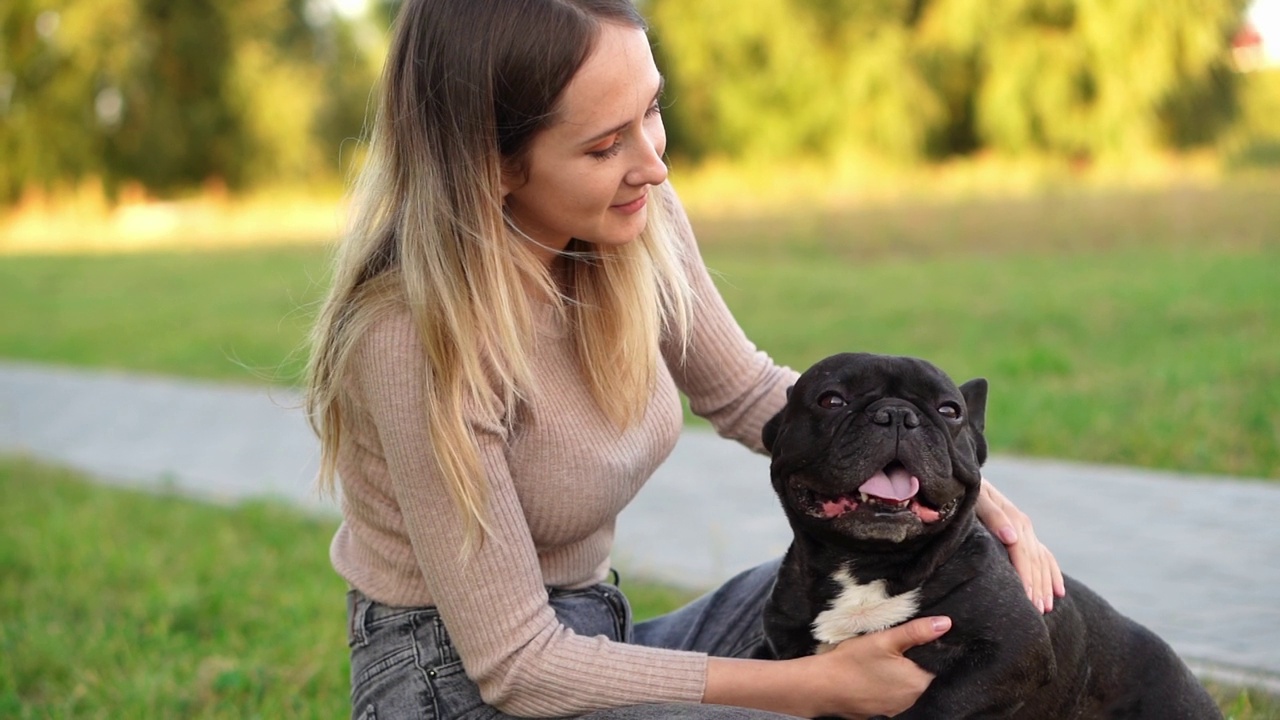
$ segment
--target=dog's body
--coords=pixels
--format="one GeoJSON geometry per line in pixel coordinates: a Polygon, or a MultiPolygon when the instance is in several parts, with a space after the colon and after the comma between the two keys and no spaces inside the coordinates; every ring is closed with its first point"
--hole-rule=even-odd
{"type": "Polygon", "coordinates": [[[787,405],[765,428],[764,441],[772,453],[771,478],[795,534],[765,613],[766,637],[774,657],[787,658],[822,652],[842,640],[926,615],[949,615],[954,625],[940,640],[907,650],[907,656],[937,677],[916,704],[899,718],[957,720],[962,718],[1203,720],[1222,717],[1216,705],[1168,645],[1142,626],[1121,615],[1088,588],[1067,578],[1067,595],[1044,617],[1028,601],[1003,547],[978,523],[974,514],[987,449],[983,434],[987,383],[977,379],[957,388],[941,370],[919,359],[844,353],[821,361],[804,374],[790,393],[787,405]]]}

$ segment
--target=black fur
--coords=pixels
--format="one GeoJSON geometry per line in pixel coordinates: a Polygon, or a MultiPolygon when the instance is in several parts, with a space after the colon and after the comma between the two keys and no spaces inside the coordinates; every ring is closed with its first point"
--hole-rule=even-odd
{"type": "Polygon", "coordinates": [[[958,387],[940,370],[922,359],[843,353],[826,359],[806,371],[789,393],[787,405],[764,428],[763,441],[772,454],[771,478],[795,534],[764,616],[769,655],[786,659],[818,651],[812,624],[843,589],[831,577],[843,567],[860,586],[882,581],[888,597],[918,590],[918,615],[948,615],[954,626],[941,640],[908,650],[907,656],[937,676],[917,704],[898,718],[935,720],[964,718],[1201,720],[1223,717],[1198,681],[1164,641],[1118,612],[1088,588],[1068,577],[1067,594],[1043,617],[1028,600],[1002,545],[977,522],[974,514],[987,448],[984,436],[987,382],[978,378],[958,387]],[[856,509],[836,516],[867,478],[896,462],[918,480],[919,491],[908,510],[858,501],[856,509]]]}

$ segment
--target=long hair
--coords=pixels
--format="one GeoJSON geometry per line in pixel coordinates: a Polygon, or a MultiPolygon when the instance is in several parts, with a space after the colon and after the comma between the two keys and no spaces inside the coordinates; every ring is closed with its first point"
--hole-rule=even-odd
{"type": "Polygon", "coordinates": [[[601,247],[575,239],[560,260],[569,266],[560,283],[502,211],[502,170],[518,166],[533,137],[551,122],[561,93],[593,49],[603,21],[645,30],[645,23],[628,0],[406,0],[397,18],[379,92],[366,160],[351,191],[351,222],[334,260],[331,288],[313,330],[306,403],[309,419],[322,444],[320,488],[333,492],[354,347],[379,317],[406,308],[421,337],[426,364],[424,413],[431,456],[468,528],[463,553],[487,535],[487,487],[476,444],[464,415],[465,409],[492,391],[511,409],[533,388],[534,301],[555,303],[572,328],[582,371],[598,405],[620,429],[638,420],[647,408],[657,375],[659,343],[664,334],[684,346],[688,338],[692,298],[671,219],[672,197],[664,186],[649,205],[647,226],[635,242],[601,247]]]}

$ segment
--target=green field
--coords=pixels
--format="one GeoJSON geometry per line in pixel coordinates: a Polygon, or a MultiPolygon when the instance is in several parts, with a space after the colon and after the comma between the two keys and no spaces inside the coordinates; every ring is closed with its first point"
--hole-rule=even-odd
{"type": "MultiPolygon", "coordinates": [[[[330,568],[327,551],[337,521],[315,518],[276,504],[252,503],[230,508],[88,483],[72,473],[0,456],[0,717],[203,718],[337,718],[349,714],[343,580],[330,568]]],[[[691,598],[689,590],[623,581],[638,618],[650,617],[691,598]]]]}
{"type": "MultiPolygon", "coordinates": [[[[327,548],[335,523],[273,504],[255,503],[229,508],[87,483],[73,474],[20,460],[0,458],[0,718],[338,718],[349,714],[343,583],[328,565],[327,548]]],[[[1280,720],[1280,705],[1262,693],[1210,686],[1231,720],[1280,720]]],[[[677,606],[689,593],[624,579],[623,585],[640,619],[677,606]]]]}
{"type": "MultiPolygon", "coordinates": [[[[800,369],[831,352],[858,350],[918,355],[933,360],[960,380],[982,375],[992,381],[988,436],[995,452],[1274,478],[1280,477],[1280,201],[1280,181],[1240,182],[1214,187],[1119,193],[1064,191],[1024,198],[888,205],[846,210],[797,210],[775,217],[693,215],[706,258],[732,308],[755,342],[783,362],[800,369]]],[[[264,246],[256,249],[198,253],[163,252],[111,255],[9,256],[0,260],[0,357],[252,382],[296,383],[304,355],[305,331],[324,286],[325,248],[264,246]]]]}
{"type": "MultiPolygon", "coordinates": [[[[781,361],[800,368],[833,351],[856,350],[916,354],[933,360],[961,380],[981,374],[993,383],[988,431],[994,451],[1280,478],[1280,202],[1280,184],[1240,185],[1120,194],[1060,193],[1020,199],[891,205],[853,210],[796,211],[775,217],[694,215],[705,256],[728,302],[753,339],[781,361]]],[[[22,460],[0,458],[0,717],[336,717],[348,712],[341,583],[325,554],[334,524],[267,503],[228,508],[98,486],[22,460]]],[[[305,333],[324,285],[327,251],[321,246],[274,246],[221,251],[0,257],[0,358],[255,383],[296,384],[304,358],[305,333]]],[[[1215,686],[1210,689],[1234,720],[1280,720],[1280,705],[1262,694],[1215,686]]],[[[689,593],[632,579],[623,584],[643,617],[673,607],[689,593]]]]}

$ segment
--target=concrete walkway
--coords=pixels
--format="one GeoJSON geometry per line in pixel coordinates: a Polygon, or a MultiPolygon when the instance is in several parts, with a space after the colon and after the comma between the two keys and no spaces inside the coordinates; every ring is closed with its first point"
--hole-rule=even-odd
{"type": "MultiPolygon", "coordinates": [[[[1174,474],[1067,462],[995,457],[985,473],[1028,514],[1067,572],[1092,586],[1121,610],[1163,636],[1203,674],[1280,690],[1280,483],[1174,474]]],[[[289,391],[0,362],[0,453],[26,455],[80,469],[106,481],[145,487],[165,486],[207,500],[231,502],[250,497],[276,497],[315,512],[334,513],[336,509],[310,492],[319,450],[299,410],[299,396],[289,391]]],[[[767,461],[706,432],[688,431],[669,460],[620,519],[615,562],[625,572],[703,588],[782,552],[790,532],[769,486],[767,461]]]]}

